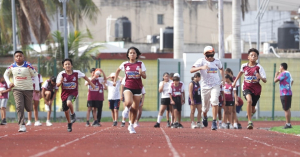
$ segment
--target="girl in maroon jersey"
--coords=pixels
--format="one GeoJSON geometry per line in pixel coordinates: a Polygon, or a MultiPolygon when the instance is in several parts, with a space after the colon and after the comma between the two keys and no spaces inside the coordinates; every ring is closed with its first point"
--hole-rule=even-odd
{"type": "Polygon", "coordinates": [[[202,127],[200,122],[201,122],[202,105],[201,98],[201,88],[199,82],[201,78],[201,76],[199,72],[196,72],[192,78],[192,80],[189,85],[189,103],[191,110],[190,116],[191,122],[191,128],[200,128],[202,127]],[[194,123],[194,115],[196,108],[198,112],[197,119],[197,124],[194,123]]]}
{"type": "Polygon", "coordinates": [[[137,116],[137,112],[139,105],[142,93],[143,84],[142,83],[142,78],[146,79],[146,68],[143,62],[137,60],[140,55],[141,55],[140,51],[136,48],[134,47],[130,47],[127,52],[127,57],[129,60],[125,62],[122,63],[119,67],[116,72],[116,75],[114,79],[114,85],[115,87],[116,83],[118,77],[121,70],[125,71],[125,83],[124,90],[125,106],[130,107],[131,105],[130,114],[130,119],[131,123],[128,127],[129,132],[132,133],[136,133],[133,126],[135,120],[137,116]]]}

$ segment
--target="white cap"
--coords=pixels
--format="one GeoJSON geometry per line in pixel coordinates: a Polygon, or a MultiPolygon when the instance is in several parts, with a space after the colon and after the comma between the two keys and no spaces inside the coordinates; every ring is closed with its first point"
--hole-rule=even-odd
{"type": "Polygon", "coordinates": [[[204,54],[207,52],[214,52],[214,48],[211,46],[206,46],[204,49],[204,54]]]}
{"type": "Polygon", "coordinates": [[[180,79],[180,77],[179,73],[176,73],[172,76],[175,77],[179,77],[180,79]]]}
{"type": "Polygon", "coordinates": [[[115,73],[112,73],[108,76],[111,77],[115,77],[115,73]]]}

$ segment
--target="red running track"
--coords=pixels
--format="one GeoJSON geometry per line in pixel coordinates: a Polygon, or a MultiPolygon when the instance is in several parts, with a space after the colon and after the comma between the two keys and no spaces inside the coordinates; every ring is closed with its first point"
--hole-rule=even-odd
{"type": "MultiPolygon", "coordinates": [[[[281,126],[285,122],[254,122],[255,129],[251,130],[244,129],[240,130],[223,130],[211,131],[210,128],[198,129],[189,129],[190,123],[186,122],[182,124],[186,127],[182,129],[173,129],[164,127],[166,123],[162,121],[161,128],[153,128],[154,122],[140,122],[140,127],[136,128],[137,134],[129,134],[126,127],[111,127],[112,123],[102,123],[102,127],[85,127],[85,123],[74,123],[72,133],[67,132],[67,123],[53,123],[53,127],[39,126],[41,127],[27,126],[27,133],[17,133],[18,128],[17,124],[9,124],[5,126],[0,126],[0,156],[30,156],[34,157],[45,156],[118,156],[126,157],[139,156],[172,156],[177,157],[209,155],[210,156],[272,156],[300,156],[300,136],[282,134],[257,128],[269,128],[275,126],[281,126]]],[[[294,125],[300,125],[300,122],[293,122],[294,125]]],[[[246,126],[245,122],[241,125],[246,126]]]]}

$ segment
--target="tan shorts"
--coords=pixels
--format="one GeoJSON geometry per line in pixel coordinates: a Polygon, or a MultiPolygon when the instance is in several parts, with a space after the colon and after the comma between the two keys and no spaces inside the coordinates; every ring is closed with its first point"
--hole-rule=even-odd
{"type": "Polygon", "coordinates": [[[219,105],[220,86],[221,85],[217,85],[212,88],[210,89],[201,89],[202,108],[202,112],[208,112],[210,108],[210,105],[215,106],[219,105]]]}

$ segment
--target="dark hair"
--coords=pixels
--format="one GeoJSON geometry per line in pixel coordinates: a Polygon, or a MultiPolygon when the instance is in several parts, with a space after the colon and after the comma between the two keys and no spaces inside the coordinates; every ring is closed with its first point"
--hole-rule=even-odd
{"type": "MultiPolygon", "coordinates": [[[[168,74],[170,73],[166,72],[164,73],[163,74],[163,78],[166,74],[170,75],[168,74]]],[[[164,81],[164,78],[161,80],[164,81]]]]}
{"type": "Polygon", "coordinates": [[[227,78],[232,82],[233,82],[233,78],[229,75],[227,74],[226,73],[225,78],[227,78]]]}
{"type": "Polygon", "coordinates": [[[287,63],[281,63],[280,65],[282,66],[284,70],[287,70],[288,67],[287,63]]]}
{"type": "Polygon", "coordinates": [[[54,76],[53,75],[50,79],[50,81],[55,82],[56,82],[56,77],[54,76]]]}
{"type": "Polygon", "coordinates": [[[62,61],[62,65],[64,65],[64,62],[69,61],[70,61],[71,65],[73,65],[72,62],[72,60],[68,58],[67,58],[62,61]]]}
{"type": "Polygon", "coordinates": [[[201,77],[200,73],[198,72],[196,73],[195,73],[193,77],[191,77],[192,82],[194,79],[194,78],[201,77]]]}
{"type": "Polygon", "coordinates": [[[259,55],[259,51],[257,49],[253,48],[251,48],[250,50],[249,48],[248,55],[252,52],[258,53],[257,54],[258,57],[259,55]]]}
{"type": "Polygon", "coordinates": [[[180,78],[176,76],[174,78],[173,76],[173,81],[180,81],[180,78]]]}
{"type": "Polygon", "coordinates": [[[226,68],[225,71],[232,74],[233,76],[233,72],[230,68],[226,68]]]}
{"type": "Polygon", "coordinates": [[[0,74],[0,78],[4,77],[2,76],[4,75],[0,74]]]}
{"type": "Polygon", "coordinates": [[[141,54],[141,52],[135,47],[130,47],[127,51],[127,55],[126,55],[128,59],[129,59],[128,55],[130,50],[133,49],[134,49],[137,54],[136,60],[137,59],[138,59],[141,54]]]}
{"type": "Polygon", "coordinates": [[[91,68],[90,71],[91,73],[97,69],[95,68],[91,68]]]}
{"type": "Polygon", "coordinates": [[[14,56],[18,53],[24,54],[22,51],[18,50],[16,52],[15,50],[14,56]]]}
{"type": "Polygon", "coordinates": [[[170,73],[169,76],[173,78],[174,77],[174,73],[170,73]]]}

